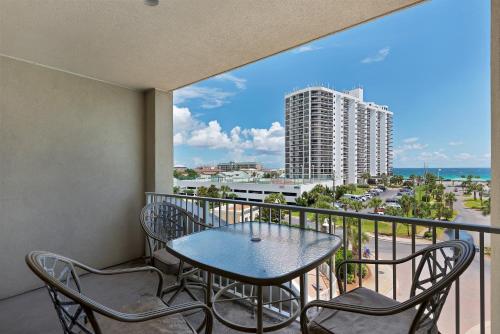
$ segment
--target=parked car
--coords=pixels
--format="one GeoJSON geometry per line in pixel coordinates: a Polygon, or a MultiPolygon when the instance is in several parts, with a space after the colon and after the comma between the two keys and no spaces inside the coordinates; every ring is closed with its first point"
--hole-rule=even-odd
{"type": "Polygon", "coordinates": [[[390,203],[386,203],[385,206],[386,207],[391,207],[398,208],[400,209],[401,207],[399,203],[395,202],[388,202],[390,203]]]}

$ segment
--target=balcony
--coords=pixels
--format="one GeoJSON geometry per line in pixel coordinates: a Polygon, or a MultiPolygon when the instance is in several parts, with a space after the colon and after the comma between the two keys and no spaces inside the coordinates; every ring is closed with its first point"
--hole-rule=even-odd
{"type": "MultiPolygon", "coordinates": [[[[489,241],[492,234],[500,235],[500,228],[468,224],[461,224],[430,220],[413,219],[291,206],[187,196],[147,193],[146,202],[168,202],[189,212],[199,221],[214,227],[251,220],[256,220],[273,224],[278,223],[335,234],[343,238],[342,256],[346,258],[346,251],[355,240],[361,245],[362,231],[369,234],[368,246],[373,250],[372,258],[388,260],[404,257],[432,244],[448,239],[460,238],[471,239],[477,246],[477,253],[471,267],[453,284],[439,321],[439,328],[442,333],[461,333],[472,328],[468,333],[483,332],[489,329],[491,316],[489,295],[491,287],[490,274],[490,260],[485,243],[489,241]],[[395,232],[402,226],[406,226],[410,236],[406,238],[397,237],[395,232]],[[422,239],[419,232],[425,228],[431,232],[430,239],[422,239]],[[353,227],[357,233],[349,237],[353,227]],[[387,229],[392,230],[393,235],[387,235],[387,229]],[[267,210],[268,217],[261,215],[267,210]]],[[[45,289],[38,289],[0,301],[0,322],[4,333],[60,333],[60,326],[45,289]]],[[[106,305],[117,309],[133,301],[136,297],[148,292],[154,284],[155,276],[148,273],[135,273],[128,277],[124,275],[104,281],[92,274],[83,277],[82,284],[95,297],[106,305]]],[[[358,278],[346,286],[352,289],[358,286],[365,286],[396,300],[408,299],[411,279],[416,269],[414,262],[401,267],[394,265],[369,266],[367,275],[362,279],[358,278]]],[[[338,295],[338,283],[335,278],[335,267],[329,258],[323,264],[309,272],[305,279],[308,292],[306,296],[308,300],[320,299],[327,300],[338,295]]],[[[227,303],[220,311],[223,316],[249,326],[253,324],[252,308],[245,303],[227,303]]],[[[267,305],[266,320],[270,323],[287,315],[277,303],[267,305]]],[[[195,313],[185,317],[194,327],[204,321],[201,313],[195,313]]],[[[296,322],[275,333],[300,333],[300,325],[296,322]]],[[[238,333],[215,321],[214,333],[238,333]]],[[[216,290],[233,282],[215,275],[216,290]]],[[[139,259],[117,267],[122,268],[144,265],[144,261],[139,259]]],[[[228,297],[242,297],[244,290],[229,290],[228,297]]],[[[166,285],[174,284],[176,278],[172,275],[165,275],[166,285]]],[[[301,290],[297,279],[288,283],[293,289],[301,290]]],[[[189,296],[181,294],[179,303],[189,302],[189,296]]],[[[193,276],[193,280],[203,280],[203,273],[193,276]]],[[[363,258],[362,249],[357,247],[357,258],[363,258]]]]}
{"type": "MultiPolygon", "coordinates": [[[[498,227],[482,227],[471,224],[454,224],[333,211],[256,203],[205,199],[159,194],[173,192],[173,91],[194,83],[416,4],[421,0],[372,0],[363,5],[346,7],[343,1],[323,1],[316,7],[307,2],[291,2],[283,6],[274,1],[250,2],[204,1],[162,1],[155,7],[145,7],[142,1],[0,1],[0,157],[0,243],[2,247],[0,254],[0,333],[61,333],[61,329],[42,283],[26,267],[23,258],[32,249],[45,249],[69,256],[99,268],[141,265],[146,243],[136,217],[145,203],[144,192],[149,191],[148,201],[167,200],[196,211],[197,218],[216,226],[229,221],[218,212],[220,207],[232,208],[238,219],[255,218],[255,209],[277,213],[285,223],[315,230],[323,229],[326,218],[326,232],[346,234],[345,225],[352,219],[363,228],[370,229],[370,246],[375,250],[373,256],[384,259],[417,251],[422,245],[417,233],[421,225],[432,233],[428,243],[441,242],[441,231],[448,230],[450,237],[472,236],[478,250],[471,268],[453,287],[440,320],[442,333],[488,332],[490,320],[494,334],[500,332],[500,321],[491,315],[500,313],[500,289],[490,289],[500,284],[499,246],[498,227]],[[411,237],[403,243],[395,236],[382,235],[382,225],[386,230],[409,225],[411,237]],[[199,205],[204,201],[216,204],[207,211],[199,205]],[[492,241],[491,261],[487,244],[492,241]]],[[[129,293],[145,293],[151,279],[150,275],[133,274],[133,281],[118,279],[98,284],[93,275],[84,276],[83,282],[100,298],[118,308],[128,302],[129,293]]],[[[404,270],[414,270],[409,266],[400,272],[392,268],[373,270],[373,281],[365,284],[399,300],[406,293],[404,270]]],[[[328,298],[337,292],[331,267],[324,263],[309,274],[308,299],[328,298]]],[[[493,196],[497,198],[500,185],[499,137],[500,129],[498,96],[492,94],[493,196]]],[[[499,29],[492,24],[491,92],[499,92],[499,29]]],[[[289,109],[308,115],[308,93],[293,98],[288,103],[289,109]]],[[[500,226],[500,210],[493,200],[491,226],[500,226]]],[[[348,117],[349,99],[345,99],[337,118],[348,117]]],[[[239,307],[232,316],[242,319],[252,314],[239,307]]],[[[298,323],[293,323],[284,333],[299,333],[298,323]]],[[[233,333],[216,322],[215,333],[233,333]]],[[[493,10],[492,22],[499,22],[498,10],[493,10]]],[[[167,284],[173,281],[173,276],[165,276],[167,284]]],[[[340,165],[346,171],[354,166],[340,165]]],[[[387,126],[392,127],[392,121],[388,117],[387,126]]],[[[491,2],[499,9],[498,0],[491,2]]],[[[381,125],[380,115],[375,124],[381,125]]]]}

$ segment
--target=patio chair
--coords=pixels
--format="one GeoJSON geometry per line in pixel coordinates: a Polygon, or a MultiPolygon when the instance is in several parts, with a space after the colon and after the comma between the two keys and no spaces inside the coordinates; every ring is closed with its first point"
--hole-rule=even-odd
{"type": "Polygon", "coordinates": [[[210,309],[198,301],[172,307],[167,306],[161,299],[163,279],[162,273],[157,269],[151,266],[111,270],[98,270],[63,256],[43,251],[32,251],[26,257],[26,262],[30,269],[45,283],[65,334],[85,333],[90,334],[113,333],[127,334],[132,333],[157,333],[188,334],[199,333],[182,317],[181,312],[193,310],[203,310],[205,314],[205,334],[211,333],[213,320],[210,309]],[[86,272],[101,275],[114,275],[139,272],[142,271],[151,271],[157,274],[159,282],[155,294],[148,297],[143,297],[133,305],[125,306],[123,310],[117,311],[101,304],[82,292],[83,288],[79,273],[86,272]]]}
{"type": "Polygon", "coordinates": [[[474,245],[461,240],[452,240],[429,246],[405,258],[397,260],[348,260],[341,263],[337,268],[337,281],[339,285],[340,295],[329,301],[316,300],[306,304],[301,313],[301,326],[303,334],[319,334],[332,333],[336,334],[353,333],[438,333],[437,322],[452,283],[464,272],[473,260],[475,253],[474,245]],[[409,300],[399,302],[363,287],[356,288],[346,293],[339,273],[347,263],[364,264],[395,265],[415,259],[420,256],[420,260],[413,278],[409,300]],[[307,311],[313,307],[318,307],[320,311],[312,320],[308,320],[307,311]]]}
{"type": "Polygon", "coordinates": [[[173,293],[167,301],[167,305],[171,305],[180,293],[184,291],[194,300],[198,300],[191,289],[205,289],[206,285],[201,282],[197,282],[188,279],[199,270],[185,263],[167,251],[165,246],[168,241],[182,236],[209,228],[209,226],[197,221],[192,214],[177,205],[166,202],[155,202],[147,205],[142,209],[140,217],[141,225],[147,237],[147,242],[149,250],[150,263],[168,274],[172,274],[176,275],[176,284],[168,287],[163,291],[164,296],[173,293]]]}

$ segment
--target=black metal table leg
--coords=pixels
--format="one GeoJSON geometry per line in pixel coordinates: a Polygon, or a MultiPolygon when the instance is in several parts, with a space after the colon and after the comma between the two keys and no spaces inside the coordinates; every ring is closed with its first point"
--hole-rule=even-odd
{"type": "Polygon", "coordinates": [[[263,319],[263,295],[262,286],[257,286],[257,329],[256,333],[259,334],[263,334],[264,332],[263,319]]]}

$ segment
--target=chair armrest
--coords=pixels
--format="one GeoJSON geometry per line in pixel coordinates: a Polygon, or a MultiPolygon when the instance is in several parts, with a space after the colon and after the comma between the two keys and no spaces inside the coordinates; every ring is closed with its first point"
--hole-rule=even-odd
{"type": "Polygon", "coordinates": [[[162,272],[158,269],[154,267],[150,266],[137,267],[129,268],[117,269],[101,270],[90,267],[81,263],[75,262],[74,264],[79,267],[91,273],[99,275],[112,275],[132,273],[139,272],[147,271],[151,271],[156,273],[158,277],[158,284],[156,296],[161,298],[161,293],[163,289],[163,276],[162,272]]]}

